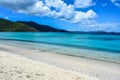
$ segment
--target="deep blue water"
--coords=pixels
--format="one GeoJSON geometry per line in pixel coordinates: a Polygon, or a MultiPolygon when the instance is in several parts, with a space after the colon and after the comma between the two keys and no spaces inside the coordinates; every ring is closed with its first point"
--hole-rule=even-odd
{"type": "Polygon", "coordinates": [[[108,52],[105,54],[109,53],[107,54],[113,54],[120,55],[120,35],[104,34],[87,34],[71,33],[66,33],[47,32],[37,33],[39,32],[34,33],[30,32],[25,33],[23,32],[24,33],[16,32],[1,32],[0,35],[0,40],[17,41],[30,42],[37,43],[41,43],[52,44],[64,46],[76,48],[81,49],[86,49],[95,51],[99,51],[108,52]]]}

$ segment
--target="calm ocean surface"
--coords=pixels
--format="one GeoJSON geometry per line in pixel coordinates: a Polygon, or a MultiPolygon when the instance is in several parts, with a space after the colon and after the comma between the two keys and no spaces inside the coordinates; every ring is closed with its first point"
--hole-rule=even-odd
{"type": "Polygon", "coordinates": [[[0,40],[3,41],[10,42],[10,43],[15,45],[15,44],[19,46],[24,46],[29,47],[27,46],[37,49],[43,49],[43,47],[45,51],[45,47],[48,50],[58,53],[81,57],[89,58],[94,59],[109,61],[120,63],[120,35],[104,34],[88,34],[70,33],[48,32],[44,32],[40,33],[36,32],[37,33],[28,32],[30,33],[10,32],[1,32],[0,35],[0,40]],[[33,46],[28,46],[30,45],[32,45],[33,46]],[[29,42],[30,44],[27,43],[29,42]],[[42,45],[42,48],[41,47],[42,45]]]}

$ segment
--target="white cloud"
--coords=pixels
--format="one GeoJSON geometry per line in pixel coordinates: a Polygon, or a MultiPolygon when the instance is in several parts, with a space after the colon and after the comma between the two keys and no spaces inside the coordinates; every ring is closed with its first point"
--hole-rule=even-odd
{"type": "Polygon", "coordinates": [[[74,10],[74,6],[72,5],[68,5],[61,0],[45,0],[46,4],[46,7],[47,5],[50,9],[51,7],[55,9],[56,10],[52,10],[52,8],[50,14],[49,12],[49,16],[55,17],[54,16],[57,18],[61,18],[60,19],[62,18],[69,19],[73,17],[75,11],[74,10]]]}
{"type": "Polygon", "coordinates": [[[120,0],[111,0],[112,3],[116,6],[120,7],[120,0]]]}
{"type": "MultiPolygon", "coordinates": [[[[77,11],[75,10],[76,6],[74,5],[68,5],[62,0],[44,0],[44,3],[43,0],[0,0],[0,6],[3,6],[7,8],[12,9],[12,10],[17,12],[22,13],[30,14],[40,16],[46,16],[55,18],[66,21],[73,23],[78,23],[84,20],[87,20],[92,19],[96,17],[96,13],[92,10],[88,10],[87,12],[77,11]],[[52,9],[53,8],[55,9],[52,9]]],[[[89,6],[93,4],[92,1],[93,0],[84,0],[85,1],[84,3],[83,0],[81,0],[80,0],[81,2],[80,4],[82,4],[82,7],[85,7],[89,6]]],[[[78,0],[77,0],[75,1],[78,2],[80,1],[78,0]]],[[[76,3],[74,4],[78,5],[76,3]]]]}
{"type": "Polygon", "coordinates": [[[45,4],[44,5],[42,1],[36,1],[33,5],[26,7],[28,8],[21,9],[21,8],[17,10],[17,12],[22,13],[30,14],[39,16],[43,16],[47,15],[50,11],[49,6],[48,8],[45,4]]]}
{"type": "Polygon", "coordinates": [[[9,8],[15,10],[21,9],[25,9],[30,6],[34,4],[37,0],[30,0],[32,1],[28,0],[0,0],[0,6],[5,6],[3,7],[9,8]]]}
{"type": "Polygon", "coordinates": [[[95,1],[94,3],[93,0],[75,0],[75,3],[74,4],[76,8],[84,8],[95,5],[95,1]]]}
{"type": "Polygon", "coordinates": [[[92,10],[87,11],[86,13],[84,12],[82,12],[78,11],[80,12],[76,11],[75,13],[75,17],[73,18],[72,22],[76,23],[84,21],[86,21],[96,18],[96,13],[92,10]]]}

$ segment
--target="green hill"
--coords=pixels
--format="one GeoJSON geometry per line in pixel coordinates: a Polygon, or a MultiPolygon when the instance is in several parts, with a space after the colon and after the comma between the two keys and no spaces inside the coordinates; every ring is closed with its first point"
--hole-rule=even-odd
{"type": "Polygon", "coordinates": [[[30,32],[28,31],[34,32],[38,31],[38,30],[32,27],[22,23],[9,21],[10,20],[1,19],[0,17],[0,31],[7,32],[30,32]]]}
{"type": "Polygon", "coordinates": [[[30,21],[29,22],[21,21],[14,22],[4,19],[0,18],[0,31],[3,32],[67,32],[65,30],[57,29],[49,26],[43,25],[30,21]]]}

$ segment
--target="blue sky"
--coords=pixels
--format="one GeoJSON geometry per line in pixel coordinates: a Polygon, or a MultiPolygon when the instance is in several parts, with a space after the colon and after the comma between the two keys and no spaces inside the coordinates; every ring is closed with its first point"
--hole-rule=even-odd
{"type": "Polygon", "coordinates": [[[34,21],[41,24],[49,25],[54,27],[71,31],[99,31],[116,32],[120,32],[120,0],[1,0],[0,3],[0,18],[3,18],[8,19],[14,21],[19,21],[17,20],[26,21],[34,21]]]}

